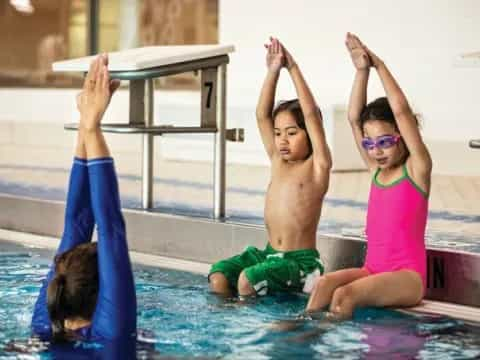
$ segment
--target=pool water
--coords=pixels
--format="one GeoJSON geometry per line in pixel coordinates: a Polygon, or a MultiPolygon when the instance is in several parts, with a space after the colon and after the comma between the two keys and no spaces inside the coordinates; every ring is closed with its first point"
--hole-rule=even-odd
{"type": "MultiPolygon", "coordinates": [[[[188,358],[192,357],[232,359],[471,359],[480,358],[480,327],[444,317],[432,316],[416,317],[389,310],[361,309],[355,312],[353,320],[337,323],[333,323],[325,319],[297,319],[304,309],[307,298],[301,295],[282,295],[266,297],[246,303],[230,300],[221,299],[209,293],[206,276],[136,265],[134,271],[137,291],[139,340],[137,344],[137,358],[188,358]]],[[[28,344],[32,309],[42,280],[47,273],[52,255],[51,251],[29,248],[0,242],[0,359],[52,359],[48,346],[30,347],[28,356],[9,349],[12,342],[28,344]]]]}

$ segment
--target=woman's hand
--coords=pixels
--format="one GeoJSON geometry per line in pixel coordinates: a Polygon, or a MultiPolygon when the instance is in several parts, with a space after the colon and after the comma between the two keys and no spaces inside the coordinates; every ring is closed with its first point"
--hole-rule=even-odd
{"type": "Polygon", "coordinates": [[[80,125],[87,130],[94,130],[98,128],[103,115],[107,108],[113,94],[118,88],[121,83],[117,80],[110,80],[108,69],[108,59],[107,55],[100,55],[92,61],[88,74],[85,79],[82,91],[77,97],[77,107],[81,115],[80,125]]]}

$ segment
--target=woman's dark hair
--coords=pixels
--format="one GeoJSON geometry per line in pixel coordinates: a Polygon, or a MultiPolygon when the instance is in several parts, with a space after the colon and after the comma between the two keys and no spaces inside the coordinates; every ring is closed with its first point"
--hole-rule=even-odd
{"type": "Polygon", "coordinates": [[[70,250],[56,256],[54,261],[55,267],[55,276],[48,285],[47,294],[47,306],[52,326],[52,337],[54,341],[65,341],[70,340],[74,337],[73,333],[64,328],[64,320],[78,318],[89,320],[93,317],[97,300],[99,284],[98,276],[97,249],[96,243],[91,242],[86,244],[81,244],[70,250]]]}
{"type": "MultiPolygon", "coordinates": [[[[282,101],[278,102],[278,103],[273,110],[272,115],[273,120],[280,112],[287,111],[291,113],[295,119],[298,127],[304,130],[306,134],[308,143],[309,151],[308,157],[313,153],[313,149],[310,137],[306,128],[304,115],[301,109],[300,104],[298,99],[292,99],[294,100],[282,101]]],[[[320,109],[318,108],[319,113],[321,113],[320,109]]]]}
{"type": "MultiPolygon", "coordinates": [[[[397,133],[399,130],[393,112],[388,101],[387,97],[380,97],[366,105],[362,111],[360,115],[360,126],[363,133],[364,125],[365,123],[371,120],[378,120],[386,122],[392,125],[397,133]]],[[[415,119],[418,126],[418,119],[415,114],[415,119]]]]}

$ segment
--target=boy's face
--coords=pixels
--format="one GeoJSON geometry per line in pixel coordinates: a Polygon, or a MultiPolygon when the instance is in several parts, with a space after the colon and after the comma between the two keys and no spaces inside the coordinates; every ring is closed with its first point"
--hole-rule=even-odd
{"type": "MultiPolygon", "coordinates": [[[[393,166],[398,165],[403,158],[406,150],[402,140],[387,148],[375,147],[367,152],[370,157],[375,160],[379,168],[384,169],[389,168],[393,166]]],[[[399,135],[398,131],[396,131],[393,125],[387,122],[379,120],[368,120],[364,125],[363,129],[365,138],[369,138],[373,140],[376,140],[386,135],[399,135]]]]}
{"type": "Polygon", "coordinates": [[[297,161],[306,159],[310,151],[308,144],[307,135],[305,131],[298,126],[294,116],[288,111],[282,111],[275,116],[274,123],[274,131],[275,145],[277,150],[280,154],[281,158],[286,161],[297,161]]]}

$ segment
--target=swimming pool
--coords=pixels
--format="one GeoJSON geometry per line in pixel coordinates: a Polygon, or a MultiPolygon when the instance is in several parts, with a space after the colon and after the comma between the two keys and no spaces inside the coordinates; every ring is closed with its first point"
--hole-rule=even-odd
{"type": "MultiPolygon", "coordinates": [[[[287,295],[264,298],[243,304],[230,300],[222,300],[209,293],[205,276],[182,272],[135,265],[135,277],[138,301],[138,327],[142,336],[136,351],[140,358],[170,357],[181,358],[199,356],[206,358],[245,359],[294,359],[298,358],[329,359],[362,359],[366,358],[395,359],[471,359],[480,357],[480,327],[443,317],[431,316],[416,317],[392,311],[365,309],[356,312],[353,321],[334,323],[323,320],[294,320],[303,310],[307,299],[303,296],[287,295]]],[[[5,351],[5,346],[13,340],[26,341],[31,333],[29,328],[32,309],[40,286],[40,281],[47,272],[52,253],[46,250],[31,248],[0,242],[0,358],[26,358],[18,353],[5,351]]],[[[29,358],[50,358],[47,351],[29,358]]]]}

